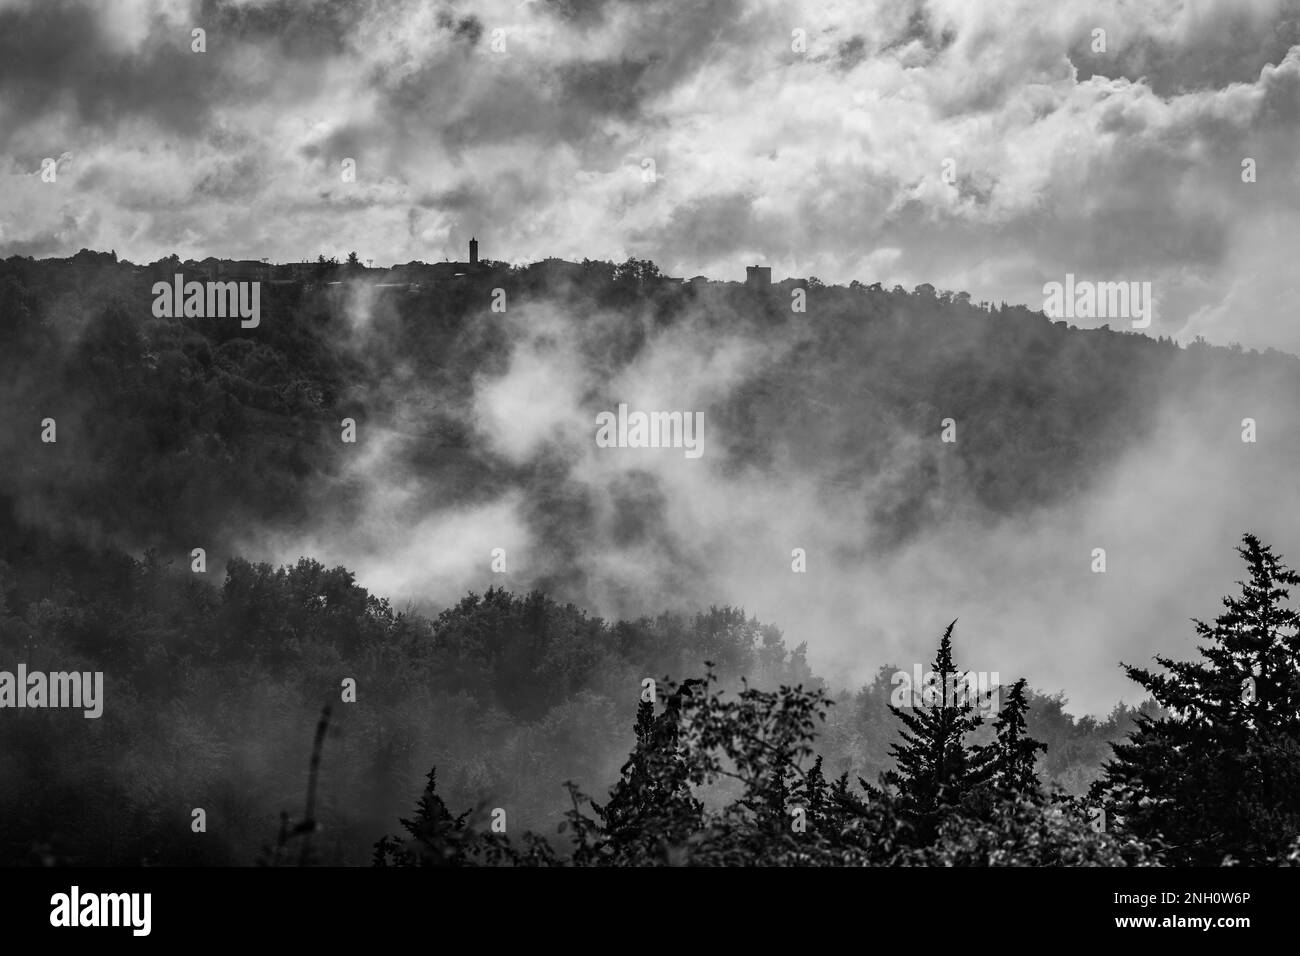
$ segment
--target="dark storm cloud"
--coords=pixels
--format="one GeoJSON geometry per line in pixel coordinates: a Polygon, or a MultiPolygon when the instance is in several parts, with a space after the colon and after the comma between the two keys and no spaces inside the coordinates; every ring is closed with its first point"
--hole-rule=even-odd
{"type": "Polygon", "coordinates": [[[851,70],[865,60],[867,55],[866,40],[860,35],[855,35],[840,45],[838,52],[839,61],[837,66],[843,70],[851,70]]]}
{"type": "MultiPolygon", "coordinates": [[[[651,122],[643,113],[647,101],[689,78],[700,64],[717,55],[729,35],[723,27],[738,15],[739,5],[732,0],[717,0],[708,4],[679,10],[668,5],[647,5],[620,40],[618,56],[592,56],[584,47],[545,40],[523,30],[504,34],[510,57],[497,62],[481,50],[471,51],[461,43],[431,55],[413,69],[406,63],[380,63],[375,66],[368,81],[380,97],[384,123],[412,140],[432,123],[444,147],[458,154],[475,145],[524,140],[581,146],[590,137],[600,149],[609,120],[651,122]]],[[[461,36],[463,23],[439,16],[438,27],[461,36]]]]}
{"type": "Polygon", "coordinates": [[[884,45],[885,51],[894,50],[916,43],[931,55],[939,53],[948,48],[956,38],[956,32],[950,27],[937,27],[923,0],[912,0],[906,23],[901,32],[884,45]]]}
{"type": "Polygon", "coordinates": [[[719,249],[738,250],[760,246],[765,241],[760,234],[761,227],[754,210],[754,196],[741,193],[730,193],[690,201],[675,208],[664,226],[650,234],[632,237],[641,245],[673,248],[687,261],[697,261],[716,254],[719,249]]]}
{"type": "Polygon", "coordinates": [[[1083,31],[1069,51],[1070,60],[1077,66],[1081,82],[1095,75],[1111,78],[1144,79],[1157,95],[1168,96],[1194,91],[1218,89],[1232,83],[1255,82],[1264,66],[1280,62],[1292,46],[1300,42],[1300,3],[1283,3],[1280,18],[1261,14],[1261,8],[1250,5],[1208,7],[1194,31],[1180,35],[1131,34],[1129,22],[1122,18],[1097,16],[1095,26],[1107,30],[1107,52],[1093,52],[1091,31],[1083,31]]]}
{"type": "Polygon", "coordinates": [[[619,0],[543,0],[544,8],[559,18],[585,26],[593,25],[604,21],[607,9],[618,5],[619,0]]]}
{"type": "Polygon", "coordinates": [[[567,107],[583,112],[612,115],[624,119],[634,118],[638,114],[643,96],[639,86],[651,63],[625,60],[586,62],[562,66],[558,72],[560,94],[567,107]]]}
{"type": "Polygon", "coordinates": [[[273,0],[257,3],[234,3],[229,0],[202,0],[198,8],[195,25],[208,29],[214,51],[221,43],[233,46],[249,43],[266,44],[274,48],[275,55],[309,60],[340,55],[346,51],[360,23],[377,12],[377,6],[367,0],[317,0],[307,3],[296,0],[273,0]]]}
{"type": "Polygon", "coordinates": [[[463,181],[450,188],[421,196],[416,201],[422,207],[471,214],[485,222],[502,221],[524,208],[539,204],[549,198],[549,193],[544,184],[534,179],[515,173],[493,178],[491,183],[463,181]]]}
{"type": "Polygon", "coordinates": [[[439,13],[437,20],[438,26],[442,29],[451,32],[455,39],[470,47],[475,46],[482,37],[483,29],[482,23],[475,16],[469,16],[458,19],[448,12],[444,11],[439,13]]]}
{"type": "MultiPolygon", "coordinates": [[[[0,149],[10,149],[13,128],[46,112],[70,109],[76,122],[83,127],[113,129],[122,119],[142,115],[167,130],[191,136],[200,133],[210,121],[210,102],[226,82],[191,52],[189,30],[164,31],[161,21],[150,24],[150,40],[135,52],[114,47],[92,5],[67,0],[50,0],[33,5],[0,10],[0,89],[9,120],[0,131],[0,149]]],[[[41,148],[23,143],[20,148],[41,148]]]]}
{"type": "Polygon", "coordinates": [[[251,154],[231,157],[217,164],[196,181],[194,189],[195,196],[225,200],[251,199],[261,193],[266,183],[265,160],[261,155],[251,154]]]}
{"type": "Polygon", "coordinates": [[[1259,131],[1276,130],[1282,134],[1289,134],[1294,140],[1300,120],[1300,71],[1265,68],[1261,80],[1264,93],[1263,101],[1254,119],[1254,125],[1259,131]]]}

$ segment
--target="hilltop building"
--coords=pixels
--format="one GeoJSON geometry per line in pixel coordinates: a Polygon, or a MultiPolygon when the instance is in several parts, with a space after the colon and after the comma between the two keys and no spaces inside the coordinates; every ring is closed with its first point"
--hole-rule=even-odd
{"type": "Polygon", "coordinates": [[[771,285],[771,267],[766,267],[754,265],[746,267],[746,277],[745,284],[747,288],[763,290],[769,289],[771,285]]]}
{"type": "Polygon", "coordinates": [[[477,275],[488,271],[487,267],[479,260],[477,240],[472,238],[469,244],[469,262],[449,261],[430,263],[416,260],[403,264],[395,264],[383,275],[383,285],[406,285],[410,291],[417,291],[426,284],[435,284],[477,275]]]}
{"type": "Polygon", "coordinates": [[[471,238],[469,245],[469,262],[446,261],[430,264],[424,268],[430,281],[440,281],[448,279],[469,276],[484,271],[483,265],[479,262],[478,245],[476,238],[471,238]]]}

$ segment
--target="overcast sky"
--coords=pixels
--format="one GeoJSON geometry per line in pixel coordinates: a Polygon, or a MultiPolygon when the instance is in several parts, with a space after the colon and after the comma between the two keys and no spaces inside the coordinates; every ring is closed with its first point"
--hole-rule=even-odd
{"type": "Polygon", "coordinates": [[[493,0],[473,3],[199,2],[0,0],[0,255],[67,256],[86,246],[143,262],[167,255],[296,259],[355,251],[380,263],[465,258],[465,242],[476,234],[482,256],[519,263],[544,257],[653,258],[669,274],[741,279],[746,263],[770,263],[775,274],[967,290],[975,298],[1043,304],[1042,285],[1072,272],[1081,279],[1152,281],[1157,301],[1152,332],[1300,351],[1295,258],[1300,211],[1300,3],[1295,0],[834,0],[803,5],[777,0],[493,0]],[[56,182],[41,181],[43,158],[58,160],[56,182]],[[206,30],[206,53],[191,52],[193,28],[206,30]],[[1242,182],[1243,158],[1256,160],[1257,183],[1242,182]],[[356,183],[342,182],[343,159],[356,160],[356,183]],[[1094,52],[1096,29],[1105,30],[1105,52],[1094,52]]]}

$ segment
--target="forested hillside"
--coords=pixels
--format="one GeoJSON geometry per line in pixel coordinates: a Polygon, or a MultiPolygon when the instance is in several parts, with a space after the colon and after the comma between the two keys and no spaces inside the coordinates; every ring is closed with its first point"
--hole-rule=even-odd
{"type": "MultiPolygon", "coordinates": [[[[635,834],[725,832],[696,862],[744,862],[795,800],[820,832],[854,833],[777,862],[977,862],[1005,819],[1022,819],[1085,860],[1139,862],[1160,851],[1150,829],[1100,841],[1078,801],[1101,776],[1113,742],[1168,715],[1154,700],[1098,718],[1071,716],[1066,695],[1001,666],[1004,704],[1021,676],[1024,732],[1047,747],[999,764],[993,721],[970,727],[973,778],[961,794],[881,784],[881,773],[900,773],[891,675],[912,665],[891,647],[842,638],[869,680],[814,667],[808,651],[832,625],[741,610],[728,596],[717,541],[690,538],[672,511],[684,500],[715,508],[708,484],[685,488],[658,465],[602,477],[573,452],[596,410],[617,404],[634,369],[652,395],[673,395],[680,382],[654,378],[663,356],[693,356],[691,401],[708,410],[708,465],[721,480],[815,488],[837,542],[822,561],[847,567],[865,556],[886,562],[949,521],[984,527],[1025,520],[1092,490],[1112,465],[1164,428],[1168,402],[1198,413],[1209,383],[1240,400],[1215,442],[1234,444],[1245,413],[1300,401],[1300,371],[1295,358],[1066,327],[1020,307],[981,308],[951,293],[805,284],[807,311],[792,311],[790,290],[665,281],[650,264],[587,262],[569,277],[496,263],[483,275],[438,287],[379,289],[362,271],[325,267],[313,281],[265,285],[258,328],[234,320],[153,318],[150,279],[182,267],[172,260],[141,267],[84,251],[72,260],[0,263],[0,380],[6,411],[0,451],[0,668],[104,671],[107,702],[100,720],[53,710],[7,711],[0,723],[0,862],[244,864],[273,859],[281,812],[301,809],[314,730],[323,704],[333,708],[321,756],[312,862],[364,864],[438,769],[424,825],[442,835],[380,844],[383,862],[490,861],[658,862],[666,849],[635,834]],[[504,500],[526,540],[528,560],[497,576],[471,524],[424,526],[427,513],[485,513],[504,500]],[[554,841],[554,850],[476,843],[438,809],[507,808],[510,834],[531,830],[554,841]],[[402,593],[390,595],[315,549],[350,540],[361,558],[392,553],[371,575],[402,593]],[[983,828],[963,829],[941,810],[960,797],[983,828]],[[713,683],[665,708],[678,681],[709,678],[713,683]],[[562,785],[570,779],[599,804],[580,811],[562,785]],[[940,420],[956,418],[962,440],[939,443],[940,420]],[[1038,782],[1003,788],[1013,764],[1038,782]],[[642,701],[643,679],[662,681],[661,699],[642,701]],[[784,763],[758,758],[777,734],[784,763]],[[355,421],[359,442],[339,440],[342,420],[355,421]],[[207,832],[191,830],[193,809],[206,810],[207,832]],[[763,729],[741,741],[728,736],[737,725],[763,729]],[[506,312],[491,311],[494,289],[505,289],[506,312]],[[355,680],[355,703],[339,699],[343,681],[355,680]],[[801,790],[785,779],[797,757],[801,790]],[[477,579],[441,567],[478,566],[477,579]],[[743,780],[719,771],[739,759],[743,780]]],[[[960,619],[965,611],[937,593],[923,611],[960,619]]],[[[730,512],[720,530],[743,553],[746,530],[730,512]]],[[[1295,425],[1272,419],[1272,436],[1295,449],[1295,425]]],[[[933,648],[932,627],[915,617],[909,639],[933,648]]],[[[1093,805],[1116,806],[1139,797],[1094,794],[1093,805]]],[[[960,668],[967,663],[960,622],[952,635],[960,668]]],[[[1169,608],[1170,627],[1183,632],[1188,614],[1169,608]]],[[[1283,850],[1231,847],[1272,861],[1283,850]]],[[[1168,707],[1157,681],[1140,689],[1168,707]]],[[[771,561],[788,575],[789,546],[771,561]]]]}
{"type": "Polygon", "coordinates": [[[401,439],[383,446],[388,471],[420,473],[423,493],[467,507],[507,487],[521,490],[557,552],[572,548],[595,520],[559,489],[563,466],[531,445],[523,456],[495,441],[474,402],[477,382],[508,367],[525,336],[549,336],[591,375],[579,383],[593,410],[616,400],[618,374],[660,349],[712,351],[699,376],[719,390],[692,389],[710,409],[710,452],[732,470],[775,468],[830,486],[869,482],[871,500],[865,514],[879,548],[906,538],[947,510],[971,507],[995,514],[1020,513],[1073,496],[1127,448],[1147,441],[1163,403],[1177,398],[1195,411],[1211,383],[1244,399],[1256,394],[1292,404],[1300,397],[1300,361],[1283,353],[1175,344],[1117,331],[1074,329],[1019,306],[986,310],[948,292],[810,286],[805,312],[794,312],[786,291],[757,292],[735,283],[697,287],[657,278],[652,264],[585,262],[578,281],[548,279],[539,267],[510,267],[414,292],[375,288],[340,266],[317,281],[265,285],[260,326],[244,330],[237,319],[154,319],[150,280],[184,268],[166,261],[139,268],[85,251],[71,260],[6,259],[0,266],[0,351],[9,426],[0,435],[7,462],[1,490],[46,524],[69,523],[139,547],[186,548],[197,534],[225,544],[249,522],[299,529],[346,511],[360,490],[349,465],[355,450],[339,441],[339,420],[354,417],[362,432],[401,439]],[[922,443],[951,415],[960,423],[963,438],[952,447],[922,443]],[[58,421],[58,445],[38,448],[41,421],[58,421]],[[513,311],[492,312],[492,292],[500,288],[513,311]]]}

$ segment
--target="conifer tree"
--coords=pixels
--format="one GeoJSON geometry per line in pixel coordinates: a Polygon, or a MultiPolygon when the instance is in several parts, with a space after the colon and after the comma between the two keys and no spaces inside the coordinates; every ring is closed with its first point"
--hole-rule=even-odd
{"type": "Polygon", "coordinates": [[[901,732],[902,741],[890,749],[898,767],[884,776],[885,782],[898,789],[900,811],[915,826],[920,839],[926,843],[934,837],[942,810],[958,803],[974,781],[970,754],[964,742],[966,735],[981,722],[970,702],[954,692],[960,677],[952,659],[951,634],[956,620],[943,633],[933,668],[939,691],[938,700],[924,701],[912,710],[890,705],[890,710],[908,729],[901,732]]]}
{"type": "Polygon", "coordinates": [[[1202,660],[1184,662],[1156,656],[1164,674],[1125,665],[1128,676],[1144,686],[1169,713],[1157,719],[1143,715],[1128,741],[1114,745],[1114,754],[1093,794],[1109,805],[1115,824],[1140,839],[1164,841],[1164,861],[1172,864],[1215,865],[1228,856],[1240,863],[1273,863],[1300,831],[1300,614],[1283,604],[1300,578],[1252,534],[1246,534],[1238,550],[1250,570],[1239,596],[1224,597],[1225,612],[1211,625],[1195,621],[1202,660]]]}
{"type": "Polygon", "coordinates": [[[808,826],[819,831],[826,829],[833,809],[831,788],[826,781],[822,767],[823,761],[822,756],[817,756],[813,765],[805,775],[795,783],[791,794],[794,804],[805,809],[808,826]]]}
{"type": "Polygon", "coordinates": [[[678,747],[680,711],[680,696],[674,695],[669,701],[664,713],[656,717],[654,703],[642,700],[639,704],[635,724],[636,744],[604,806],[592,802],[592,808],[600,822],[604,847],[618,859],[628,862],[657,857],[662,846],[681,839],[701,825],[702,806],[690,790],[689,769],[678,747]]]}
{"type": "Polygon", "coordinates": [[[1025,692],[1026,680],[1022,677],[1012,687],[994,723],[995,741],[985,746],[976,748],[976,778],[991,785],[999,791],[1011,794],[1033,796],[1041,793],[1041,784],[1035,769],[1037,754],[1048,749],[1046,745],[1028,736],[1025,718],[1028,708],[1025,692]]]}
{"type": "Polygon", "coordinates": [[[373,864],[377,866],[462,866],[467,864],[466,848],[474,835],[466,829],[467,812],[454,817],[437,791],[436,766],[426,773],[426,785],[416,807],[414,819],[401,818],[399,822],[407,834],[406,838],[383,836],[374,846],[373,864]]]}

